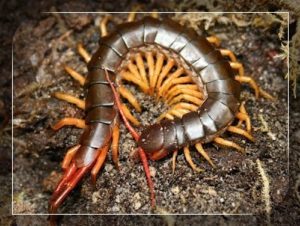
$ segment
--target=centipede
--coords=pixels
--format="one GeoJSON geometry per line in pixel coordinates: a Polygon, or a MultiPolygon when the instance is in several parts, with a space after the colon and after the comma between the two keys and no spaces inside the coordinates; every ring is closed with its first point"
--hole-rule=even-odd
{"type": "Polygon", "coordinates": [[[136,141],[140,158],[143,164],[151,194],[152,206],[155,206],[154,186],[149,173],[148,159],[155,161],[168,157],[172,157],[172,172],[176,167],[176,157],[179,151],[183,150],[184,157],[193,171],[200,172],[204,171],[194,163],[190,153],[190,147],[194,147],[212,167],[216,166],[202,146],[207,143],[211,143],[244,152],[244,148],[238,144],[221,136],[226,132],[242,136],[248,140],[254,142],[250,117],[247,112],[245,102],[241,100],[242,83],[246,83],[253,89],[256,98],[262,97],[267,99],[274,100],[272,96],[258,86],[253,78],[245,74],[243,65],[239,62],[232,51],[220,48],[220,40],[214,36],[205,37],[200,35],[193,29],[183,25],[169,18],[160,19],[157,14],[146,16],[139,20],[135,19],[135,12],[128,15],[128,21],[117,25],[113,31],[108,32],[107,24],[112,16],[104,16],[100,24],[101,34],[97,51],[91,56],[82,45],[78,45],[78,51],[87,63],[88,73],[87,78],[66,65],[64,67],[65,71],[82,85],[86,91],[86,99],[82,100],[66,93],[57,92],[53,95],[59,99],[76,105],[85,111],[85,119],[73,118],[64,118],[53,126],[53,130],[58,130],[65,126],[74,126],[84,129],[78,144],[68,150],[62,163],[64,174],[54,191],[49,203],[49,213],[55,213],[69,194],[86,174],[90,171],[93,183],[95,183],[97,174],[103,165],[110,150],[115,167],[119,168],[119,154],[118,145],[120,134],[120,124],[122,119],[136,141]],[[155,122],[141,130],[141,135],[136,132],[136,127],[141,126],[139,119],[131,113],[131,108],[140,113],[143,109],[135,96],[123,83],[130,83],[145,94],[152,96],[155,100],[164,102],[168,107],[167,111],[162,112],[155,122]]]}

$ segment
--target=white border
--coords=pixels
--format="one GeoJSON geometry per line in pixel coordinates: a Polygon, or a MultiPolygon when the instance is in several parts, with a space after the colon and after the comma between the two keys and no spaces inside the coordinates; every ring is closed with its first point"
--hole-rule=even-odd
{"type": "Polygon", "coordinates": [[[289,132],[290,126],[290,66],[289,62],[290,58],[290,48],[289,50],[290,44],[290,38],[289,36],[290,32],[289,28],[290,20],[290,15],[288,11],[287,29],[287,45],[288,49],[287,60],[287,67],[288,73],[287,77],[288,87],[288,99],[287,101],[288,107],[287,111],[288,109],[287,115],[288,113],[287,128],[288,128],[287,133],[287,149],[288,147],[287,154],[287,173],[288,179],[290,176],[289,170],[290,168],[290,158],[289,160],[290,152],[290,142],[289,138],[290,136],[289,132]]]}
{"type": "MultiPolygon", "coordinates": [[[[238,12],[222,12],[218,11],[210,12],[201,12],[197,11],[193,12],[185,12],[181,11],[171,12],[166,12],[154,11],[150,12],[146,11],[142,12],[140,11],[138,12],[134,12],[137,14],[146,14],[146,13],[150,14],[156,12],[159,14],[181,14],[179,13],[184,14],[188,13],[191,14],[199,14],[203,13],[208,14],[208,13],[231,14],[235,14],[233,13],[240,14],[255,14],[262,13],[260,14],[267,13],[279,13],[277,14],[284,13],[288,13],[289,15],[289,11],[271,12],[266,11],[264,12],[257,11],[253,12],[242,12],[244,11],[238,12]]],[[[62,14],[108,14],[119,14],[132,13],[132,11],[120,12],[121,11],[115,12],[100,11],[98,12],[88,12],[90,11],[84,12],[83,12],[76,11],[72,12],[54,11],[46,11],[41,13],[46,14],[51,14],[55,13],[62,14]]]]}
{"type": "MultiPolygon", "coordinates": [[[[12,113],[11,117],[12,129],[12,175],[12,199],[11,212],[12,216],[49,216],[53,215],[66,216],[124,216],[165,216],[163,215],[172,216],[233,216],[252,216],[256,214],[250,213],[196,213],[166,213],[162,214],[156,213],[111,213],[113,214],[105,213],[91,213],[93,214],[85,213],[58,213],[54,214],[46,213],[36,213],[32,214],[28,213],[14,213],[14,195],[13,182],[14,184],[13,175],[13,163],[14,157],[13,140],[14,136],[13,131],[13,119],[14,99],[13,92],[14,94],[13,85],[13,74],[14,66],[13,43],[12,46],[12,85],[12,113]]],[[[278,13],[288,13],[287,26],[287,44],[288,48],[287,61],[287,67],[288,72],[287,81],[287,105],[287,140],[287,177],[290,177],[289,170],[289,163],[290,165],[289,156],[290,147],[289,136],[289,129],[290,119],[289,117],[290,113],[289,109],[290,105],[290,89],[289,85],[290,80],[289,59],[289,39],[290,41],[289,33],[289,29],[290,15],[289,11],[275,12],[260,12],[254,11],[256,12],[156,12],[162,14],[171,14],[188,13],[195,14],[208,13],[231,14],[249,14],[278,13]]],[[[107,11],[99,12],[67,12],[49,11],[44,12],[40,12],[43,14],[109,14],[120,14],[131,13],[131,11],[123,12],[105,12],[107,11]]],[[[138,14],[152,13],[154,12],[135,12],[138,14]]]]}
{"type": "Polygon", "coordinates": [[[11,143],[12,151],[11,156],[12,154],[11,172],[12,177],[11,180],[11,192],[12,198],[11,203],[12,201],[11,210],[12,215],[14,215],[14,210],[13,212],[14,207],[13,202],[14,204],[14,190],[13,186],[14,180],[13,181],[14,169],[14,164],[13,166],[14,160],[14,141],[13,143],[14,137],[13,125],[14,107],[14,91],[13,87],[14,73],[14,56],[13,54],[14,50],[13,45],[15,44],[12,44],[12,51],[11,56],[12,58],[11,62],[12,64],[11,69],[12,67],[12,71],[11,73],[12,77],[11,82],[12,80],[11,87],[11,96],[12,100],[11,111],[11,132],[12,138],[11,143]]]}

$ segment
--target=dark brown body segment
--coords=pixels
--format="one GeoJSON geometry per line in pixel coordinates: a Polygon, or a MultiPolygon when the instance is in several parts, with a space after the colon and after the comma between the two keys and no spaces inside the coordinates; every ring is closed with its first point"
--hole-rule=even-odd
{"type": "Polygon", "coordinates": [[[157,32],[153,43],[155,43],[162,46],[166,48],[169,48],[176,39],[183,31],[184,30],[183,27],[179,26],[178,25],[177,23],[170,19],[167,19],[163,22],[165,23],[161,23],[157,30],[157,32]]]}
{"type": "Polygon", "coordinates": [[[144,27],[144,43],[146,44],[150,44],[154,43],[155,38],[158,31],[158,27],[159,27],[161,22],[156,19],[155,19],[151,17],[146,17],[143,19],[144,27]]]}
{"type": "MultiPolygon", "coordinates": [[[[131,22],[120,24],[116,30],[121,36],[127,47],[129,49],[137,47],[144,45],[144,26],[143,21],[137,21],[135,22],[131,22]]],[[[110,46],[113,48],[114,46],[114,44],[110,46]]]]}
{"type": "Polygon", "coordinates": [[[87,112],[86,122],[90,125],[82,137],[81,143],[89,147],[100,147],[104,145],[106,141],[106,137],[111,135],[111,129],[117,116],[114,106],[113,95],[104,77],[103,69],[110,71],[111,76],[117,76],[116,72],[122,61],[130,49],[147,45],[157,45],[170,51],[178,54],[196,73],[202,81],[208,94],[207,98],[201,107],[195,112],[191,112],[184,115],[182,119],[168,120],[152,125],[144,130],[139,141],[139,145],[146,151],[151,152],[163,149],[170,151],[198,142],[209,142],[218,134],[232,122],[239,106],[240,84],[234,80],[233,73],[229,64],[224,60],[219,51],[214,48],[205,38],[200,36],[193,30],[182,26],[176,22],[168,19],[162,21],[150,17],[146,17],[139,21],[121,24],[115,29],[117,30],[99,41],[100,46],[98,50],[94,55],[88,66],[89,72],[87,83],[88,90],[86,102],[87,112]],[[100,137],[100,130],[102,134],[102,139],[100,137]]]}
{"type": "Polygon", "coordinates": [[[161,122],[161,125],[163,129],[163,137],[164,143],[168,143],[168,146],[163,148],[168,151],[172,151],[176,150],[178,145],[177,146],[176,131],[177,133],[175,123],[174,121],[166,120],[161,122]]]}

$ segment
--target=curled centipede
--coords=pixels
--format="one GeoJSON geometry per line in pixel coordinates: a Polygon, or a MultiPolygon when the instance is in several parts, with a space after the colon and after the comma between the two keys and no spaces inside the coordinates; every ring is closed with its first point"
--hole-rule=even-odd
{"type": "Polygon", "coordinates": [[[74,187],[87,172],[91,171],[93,183],[111,147],[113,161],[118,168],[118,150],[120,115],[138,143],[140,156],[143,163],[150,188],[154,189],[149,175],[146,156],[153,160],[158,160],[172,154],[173,158],[172,170],[175,171],[175,161],[179,150],[183,149],[184,155],[191,168],[199,173],[203,170],[194,164],[190,154],[189,146],[194,145],[199,153],[208,161],[211,166],[216,167],[202,146],[205,143],[213,142],[219,145],[230,147],[242,152],[243,148],[237,144],[220,136],[226,131],[240,135],[254,142],[251,132],[251,121],[244,104],[240,101],[241,83],[247,83],[254,89],[256,97],[262,96],[269,99],[273,99],[271,95],[262,90],[251,77],[245,75],[243,65],[238,62],[234,54],[229,50],[219,48],[219,40],[215,37],[207,37],[199,36],[195,30],[185,27],[170,19],[161,20],[152,16],[148,16],[134,22],[134,14],[130,14],[128,22],[119,24],[113,32],[108,33],[106,27],[109,17],[104,17],[101,23],[102,36],[99,42],[99,47],[92,58],[83,47],[79,44],[79,52],[88,64],[88,74],[87,79],[66,65],[64,70],[86,88],[87,92],[85,101],[63,93],[55,93],[55,97],[75,104],[86,112],[86,120],[74,118],[65,118],[52,127],[57,130],[66,125],[71,125],[85,129],[78,144],[69,150],[64,158],[62,166],[65,170],[65,174],[57,186],[50,201],[50,212],[54,213],[74,187]],[[137,86],[142,92],[166,103],[169,109],[160,115],[155,123],[143,129],[139,136],[129,124],[140,125],[139,121],[131,112],[129,107],[120,101],[119,95],[130,103],[137,112],[141,112],[142,108],[133,93],[123,83],[125,82],[137,86]],[[239,123],[233,125],[235,118],[239,123]]]}

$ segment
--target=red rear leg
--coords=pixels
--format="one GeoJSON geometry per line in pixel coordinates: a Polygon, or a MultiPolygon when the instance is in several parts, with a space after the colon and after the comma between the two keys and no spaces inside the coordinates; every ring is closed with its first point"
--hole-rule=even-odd
{"type": "MultiPolygon", "coordinates": [[[[110,85],[112,89],[116,103],[118,110],[123,120],[125,125],[132,135],[136,141],[138,141],[140,136],[130,124],[127,120],[123,111],[122,110],[122,105],[118,94],[114,86],[109,77],[107,70],[105,70],[106,76],[106,78],[110,85]]],[[[150,192],[151,200],[151,206],[154,207],[155,207],[155,201],[154,184],[152,180],[150,175],[150,171],[147,159],[147,157],[143,149],[139,147],[138,150],[139,155],[143,165],[147,180],[150,192]]]]}
{"type": "Polygon", "coordinates": [[[51,204],[51,201],[56,199],[56,197],[60,194],[64,187],[67,181],[71,179],[76,170],[76,168],[75,163],[73,163],[69,166],[68,170],[67,168],[63,176],[63,177],[57,186],[52,195],[50,202],[51,204]]]}
{"type": "Polygon", "coordinates": [[[56,213],[57,210],[64,200],[68,195],[74,188],[82,177],[84,176],[86,172],[88,172],[91,166],[87,166],[80,168],[76,168],[75,163],[72,163],[70,167],[65,174],[63,178],[57,187],[50,201],[50,205],[49,210],[50,213],[56,213]]]}

